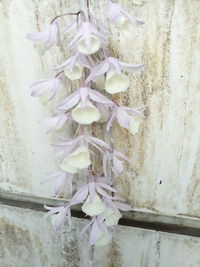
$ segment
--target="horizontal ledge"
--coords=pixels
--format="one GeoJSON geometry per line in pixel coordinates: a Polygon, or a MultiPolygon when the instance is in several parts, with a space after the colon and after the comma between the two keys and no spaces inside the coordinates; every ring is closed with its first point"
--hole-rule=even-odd
{"type": "MultiPolygon", "coordinates": [[[[161,215],[159,214],[151,213],[140,211],[130,211],[128,212],[123,212],[123,218],[120,219],[119,224],[120,225],[151,230],[164,232],[177,234],[198,237],[200,237],[200,219],[182,217],[161,215]]],[[[45,212],[44,204],[52,206],[58,206],[64,204],[68,200],[45,198],[28,195],[13,193],[4,191],[0,191],[0,204],[3,205],[12,206],[25,209],[29,209],[37,211],[45,212]]],[[[82,211],[80,205],[75,205],[72,210],[72,216],[77,218],[88,219],[82,211]]]]}

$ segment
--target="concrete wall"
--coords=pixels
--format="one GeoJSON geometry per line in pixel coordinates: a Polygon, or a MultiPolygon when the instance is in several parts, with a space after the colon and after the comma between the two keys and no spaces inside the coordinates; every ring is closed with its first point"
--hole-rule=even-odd
{"type": "MultiPolygon", "coordinates": [[[[0,266],[7,267],[13,266],[28,267],[90,267],[89,252],[87,246],[87,234],[78,239],[79,232],[86,225],[87,220],[73,219],[74,229],[70,234],[67,224],[64,228],[62,232],[57,233],[52,230],[51,219],[43,220],[43,213],[24,209],[2,206],[0,206],[1,210],[0,217],[1,239],[1,249],[0,266]]],[[[113,238],[112,243],[107,246],[97,248],[94,252],[93,266],[100,267],[181,267],[196,267],[200,266],[200,239],[198,238],[162,233],[158,232],[127,227],[117,226],[113,232],[113,238]]]]}
{"type": "MultiPolygon", "coordinates": [[[[200,0],[168,0],[164,1],[154,0],[119,0],[126,10],[145,21],[145,25],[135,30],[133,37],[128,40],[122,36],[111,26],[112,33],[110,51],[113,56],[119,57],[123,62],[146,63],[145,71],[130,76],[132,87],[126,92],[113,98],[122,104],[132,106],[148,104],[147,116],[138,135],[133,137],[116,124],[113,131],[116,148],[127,153],[131,160],[131,164],[125,168],[124,172],[115,182],[120,192],[135,209],[170,215],[181,215],[199,218],[200,214],[200,143],[199,102],[200,98],[199,53],[200,47],[199,22],[200,0]],[[127,148],[123,145],[127,139],[127,148]]],[[[24,193],[36,196],[52,197],[51,185],[43,186],[40,181],[45,172],[56,170],[57,164],[51,144],[60,138],[58,134],[46,135],[44,129],[36,122],[50,115],[59,101],[79,85],[75,82],[71,83],[50,103],[44,106],[39,100],[30,97],[29,85],[37,79],[50,77],[53,73],[51,67],[59,64],[69,55],[64,46],[61,48],[53,47],[42,56],[38,55],[32,44],[25,37],[27,33],[42,30],[55,15],[68,11],[77,11],[84,1],[52,0],[0,0],[0,149],[0,189],[13,192],[24,193]]],[[[57,236],[45,222],[38,224],[41,219],[40,213],[3,207],[1,227],[9,236],[3,234],[3,266],[12,266],[15,262],[20,261],[17,266],[22,266],[27,262],[26,266],[88,266],[87,260],[88,256],[85,246],[79,248],[81,265],[71,250],[68,255],[72,262],[66,257],[66,237],[57,236]],[[37,252],[38,258],[34,257],[37,252]]],[[[177,236],[121,227],[115,234],[113,244],[105,251],[120,262],[116,263],[108,258],[109,263],[100,263],[104,258],[100,252],[95,259],[97,266],[159,266],[163,267],[172,266],[199,266],[199,239],[177,236]]],[[[98,11],[98,15],[102,18],[105,1],[91,0],[91,8],[98,11]]],[[[105,134],[101,127],[97,126],[94,130],[101,135],[105,134]]],[[[70,135],[73,130],[73,125],[69,125],[66,130],[70,135]]],[[[70,19],[61,20],[62,25],[68,24],[70,19]]],[[[83,223],[76,220],[77,229],[83,223]]],[[[76,240],[71,236],[72,244],[76,240]]],[[[66,42],[71,38],[67,35],[66,42]]]]}

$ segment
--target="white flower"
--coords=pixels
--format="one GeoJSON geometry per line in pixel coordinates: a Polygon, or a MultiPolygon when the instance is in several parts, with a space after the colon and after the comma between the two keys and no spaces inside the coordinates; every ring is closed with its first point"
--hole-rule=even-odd
{"type": "Polygon", "coordinates": [[[69,154],[65,157],[64,161],[66,161],[67,165],[68,165],[73,168],[82,169],[86,168],[91,164],[90,155],[89,151],[87,146],[80,146],[80,147],[75,150],[75,151],[70,154],[69,154]]]}
{"type": "Polygon", "coordinates": [[[123,16],[118,16],[115,20],[115,24],[116,26],[123,34],[128,35],[132,35],[134,32],[134,26],[132,22],[123,16]]]}
{"type": "Polygon", "coordinates": [[[64,71],[64,72],[68,79],[72,80],[76,80],[81,78],[82,77],[82,73],[83,69],[81,65],[77,63],[73,66],[73,67],[71,71],[70,72],[69,68],[65,68],[64,71]]]}
{"type": "Polygon", "coordinates": [[[129,35],[133,33],[134,26],[139,26],[144,24],[144,22],[137,19],[133,17],[122,8],[118,3],[114,3],[110,1],[108,1],[107,15],[109,18],[111,23],[115,24],[115,25],[122,33],[127,34],[129,35]]]}
{"type": "Polygon", "coordinates": [[[60,168],[65,171],[69,173],[75,174],[76,172],[77,174],[77,168],[75,168],[69,165],[67,161],[67,158],[65,158],[60,165],[60,168]]]}
{"type": "Polygon", "coordinates": [[[90,197],[89,195],[83,206],[82,207],[82,211],[86,214],[90,216],[95,216],[101,213],[105,210],[105,206],[98,195],[96,193],[92,202],[90,202],[90,197]]]}
{"type": "Polygon", "coordinates": [[[106,78],[105,89],[108,93],[113,94],[121,92],[124,92],[129,86],[129,80],[128,76],[122,73],[118,73],[112,70],[107,73],[106,78]]]}
{"type": "Polygon", "coordinates": [[[106,226],[110,226],[117,225],[119,220],[122,216],[119,215],[114,212],[114,210],[108,207],[107,207],[104,212],[103,216],[105,217],[105,222],[106,226]]]}
{"type": "Polygon", "coordinates": [[[90,46],[87,46],[86,41],[85,43],[84,39],[80,40],[77,44],[77,48],[79,52],[85,54],[89,55],[95,53],[99,50],[101,43],[99,38],[93,35],[92,37],[91,35],[91,41],[90,46]]]}
{"type": "Polygon", "coordinates": [[[129,128],[128,129],[133,135],[139,132],[139,128],[141,123],[141,119],[133,117],[132,117],[129,128]]]}
{"type": "Polygon", "coordinates": [[[94,122],[99,120],[101,116],[100,112],[99,111],[92,103],[88,101],[85,107],[82,107],[81,103],[80,103],[73,109],[71,113],[72,117],[73,120],[81,124],[90,124],[94,122]]]}
{"type": "Polygon", "coordinates": [[[105,89],[105,76],[103,75],[99,76],[95,81],[95,83],[98,89],[103,90],[105,89]]]}
{"type": "Polygon", "coordinates": [[[95,243],[95,246],[103,246],[108,244],[109,242],[109,241],[105,234],[98,228],[97,231],[96,236],[97,234],[97,239],[95,243]]]}

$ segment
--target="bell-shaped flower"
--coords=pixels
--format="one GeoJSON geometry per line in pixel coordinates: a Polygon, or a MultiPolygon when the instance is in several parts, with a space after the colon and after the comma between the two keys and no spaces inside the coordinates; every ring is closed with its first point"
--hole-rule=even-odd
{"type": "Polygon", "coordinates": [[[101,43],[105,43],[106,41],[105,36],[99,31],[97,29],[94,24],[91,23],[87,21],[83,21],[85,22],[81,22],[79,27],[77,33],[74,38],[68,46],[70,49],[76,47],[77,49],[80,53],[89,55],[97,52],[99,49],[101,45],[101,43]]]}
{"type": "Polygon", "coordinates": [[[105,89],[108,93],[113,94],[121,92],[123,92],[128,88],[130,83],[129,78],[128,76],[122,73],[117,73],[117,72],[113,70],[108,72],[107,72],[105,85],[105,89]]]}
{"type": "Polygon", "coordinates": [[[103,155],[103,171],[105,176],[108,176],[108,170],[112,169],[112,170],[117,177],[123,170],[123,161],[121,160],[125,160],[129,162],[129,158],[125,156],[125,155],[118,151],[114,150],[112,151],[105,151],[103,155]]]}
{"type": "Polygon", "coordinates": [[[106,73],[105,88],[105,89],[108,93],[113,94],[125,91],[129,86],[129,78],[121,71],[136,71],[141,69],[144,65],[145,64],[129,64],[122,62],[117,59],[112,57],[108,57],[103,61],[91,70],[91,71],[90,75],[86,78],[86,83],[90,83],[88,82],[93,81],[95,82],[98,78],[98,77],[102,77],[102,75],[106,73]]]}
{"type": "Polygon", "coordinates": [[[109,233],[108,234],[108,229],[103,220],[98,216],[94,216],[90,222],[83,228],[80,234],[80,237],[91,225],[91,229],[89,239],[89,246],[94,246],[92,245],[98,246],[102,246],[106,245],[111,241],[111,237],[109,233]]]}
{"type": "Polygon", "coordinates": [[[48,132],[51,132],[52,131],[61,129],[68,120],[70,117],[70,113],[68,112],[69,113],[53,114],[55,115],[49,118],[42,119],[40,122],[42,125],[50,129],[48,132]]]}
{"type": "Polygon", "coordinates": [[[95,107],[92,103],[88,101],[84,107],[83,107],[81,103],[80,103],[73,109],[71,113],[72,117],[73,120],[80,124],[90,124],[99,120],[101,116],[101,115],[97,107],[95,107]]]}
{"type": "Polygon", "coordinates": [[[82,207],[82,211],[87,215],[91,216],[95,216],[101,213],[105,210],[105,206],[102,201],[100,197],[95,192],[95,195],[92,202],[90,199],[90,197],[88,197],[82,207]]]}
{"type": "Polygon", "coordinates": [[[103,223],[95,225],[94,224],[96,223],[93,223],[92,228],[89,239],[89,243],[90,247],[92,245],[99,246],[103,246],[107,245],[110,241],[111,238],[107,231],[106,226],[103,227],[103,223]]]}
{"type": "Polygon", "coordinates": [[[64,71],[65,76],[69,79],[72,80],[76,80],[81,78],[82,76],[83,71],[83,67],[78,63],[75,63],[72,69],[70,70],[66,68],[64,71]]]}
{"type": "Polygon", "coordinates": [[[69,202],[67,206],[67,207],[70,206],[82,203],[87,199],[87,203],[85,204],[89,204],[83,207],[86,208],[86,212],[87,211],[90,209],[87,210],[87,207],[91,207],[90,211],[93,212],[91,211],[95,212],[95,204],[99,204],[99,208],[102,209],[103,209],[102,203],[100,202],[98,198],[99,196],[104,197],[104,199],[116,199],[111,195],[108,193],[116,193],[117,191],[107,184],[102,182],[98,182],[92,181],[94,182],[89,182],[89,183],[81,187],[75,194],[69,202]],[[94,207],[90,206],[89,203],[93,203],[94,205],[94,207]],[[97,198],[96,196],[98,195],[98,196],[97,198]]]}
{"type": "Polygon", "coordinates": [[[70,167],[75,169],[84,169],[91,165],[90,154],[89,150],[87,146],[81,146],[77,148],[73,151],[74,152],[68,154],[63,160],[61,164],[62,165],[62,169],[65,169],[65,165],[67,166],[66,169],[70,167]]]}
{"type": "Polygon", "coordinates": [[[81,135],[73,139],[70,139],[65,142],[60,143],[56,145],[53,145],[56,147],[57,153],[58,156],[61,157],[61,163],[60,165],[61,169],[67,172],[71,173],[75,173],[80,169],[85,168],[89,166],[91,162],[90,161],[89,153],[90,151],[90,146],[93,147],[97,148],[102,154],[106,152],[105,151],[109,150],[110,151],[111,150],[110,146],[103,141],[97,138],[92,136],[81,135]]]}
{"type": "Polygon", "coordinates": [[[91,66],[91,58],[90,60],[84,55],[78,52],[77,52],[61,64],[55,68],[53,68],[57,71],[64,70],[64,73],[68,79],[73,80],[81,79],[83,71],[83,67],[89,68],[90,70],[91,66]]]}
{"type": "Polygon", "coordinates": [[[48,101],[49,101],[55,96],[58,89],[62,84],[62,80],[59,74],[58,76],[56,76],[52,79],[43,79],[36,82],[31,85],[30,88],[32,89],[31,96],[36,97],[45,96],[47,100],[48,101]]]}
{"type": "Polygon", "coordinates": [[[44,207],[48,210],[49,210],[44,216],[45,218],[51,215],[55,215],[53,219],[53,226],[55,230],[56,231],[60,229],[63,225],[66,219],[67,216],[70,227],[71,225],[71,212],[69,208],[69,207],[64,206],[56,207],[50,207],[45,205],[44,207]]]}
{"type": "Polygon", "coordinates": [[[51,47],[54,42],[56,42],[58,43],[60,38],[60,34],[59,30],[58,21],[56,20],[54,20],[45,30],[40,32],[28,34],[27,37],[30,41],[36,42],[40,42],[43,43],[44,48],[48,49],[49,48],[51,47]]]}
{"type": "Polygon", "coordinates": [[[63,171],[56,171],[58,172],[47,173],[45,177],[44,178],[44,183],[45,183],[50,180],[55,180],[53,188],[54,195],[57,196],[64,190],[66,190],[66,187],[69,186],[69,192],[72,193],[72,175],[63,171]]]}
{"type": "MultiPolygon", "coordinates": [[[[117,225],[119,220],[122,216],[120,210],[124,211],[128,211],[133,210],[131,206],[127,204],[117,201],[119,198],[116,197],[116,198],[112,200],[110,199],[104,199],[104,203],[106,206],[106,208],[104,212],[98,216],[100,218],[98,219],[104,220],[104,222],[106,226],[110,226],[117,225]]],[[[124,202],[124,199],[120,199],[123,200],[124,202]]]]}
{"type": "Polygon", "coordinates": [[[132,17],[132,16],[123,9],[119,4],[109,1],[108,4],[107,11],[107,15],[111,23],[115,24],[115,25],[122,33],[126,35],[131,35],[133,32],[135,24],[136,26],[140,26],[144,24],[144,22],[132,17]]]}
{"type": "Polygon", "coordinates": [[[107,130],[109,130],[114,120],[117,120],[121,127],[123,127],[127,129],[133,134],[137,133],[138,132],[138,128],[140,123],[137,121],[140,121],[144,116],[144,114],[143,113],[146,107],[146,106],[137,107],[135,108],[131,108],[124,106],[119,106],[115,105],[114,109],[113,107],[113,112],[107,125],[107,130]]]}
{"type": "Polygon", "coordinates": [[[74,174],[78,172],[78,169],[73,167],[70,165],[64,160],[60,163],[60,167],[62,170],[71,174],[74,174]]]}
{"type": "Polygon", "coordinates": [[[122,216],[122,215],[115,212],[112,208],[108,207],[107,206],[102,216],[105,218],[105,222],[106,226],[112,226],[117,225],[119,220],[122,216]]]}
{"type": "Polygon", "coordinates": [[[91,100],[95,103],[100,103],[105,104],[111,106],[114,104],[111,100],[106,97],[98,92],[90,88],[86,87],[82,87],[80,88],[66,98],[57,108],[63,110],[68,110],[72,108],[78,104],[80,102],[83,109],[87,104],[90,99],[91,100]]]}
{"type": "Polygon", "coordinates": [[[96,87],[101,90],[105,90],[105,75],[104,74],[102,75],[97,77],[97,79],[95,81],[96,87]]]}

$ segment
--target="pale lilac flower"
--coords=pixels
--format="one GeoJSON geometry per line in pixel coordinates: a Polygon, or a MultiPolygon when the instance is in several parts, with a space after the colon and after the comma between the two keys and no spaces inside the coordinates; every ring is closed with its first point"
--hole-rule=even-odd
{"type": "Polygon", "coordinates": [[[83,108],[84,108],[89,100],[89,99],[95,102],[100,103],[106,104],[112,106],[113,104],[113,102],[109,99],[103,95],[96,91],[90,88],[86,87],[82,87],[80,88],[66,98],[63,102],[59,104],[58,109],[64,110],[68,110],[72,108],[80,102],[83,108]]]}
{"type": "Polygon", "coordinates": [[[70,208],[66,206],[54,207],[50,207],[45,205],[44,207],[48,210],[50,210],[45,214],[44,218],[48,217],[52,215],[54,215],[53,218],[53,226],[55,231],[59,230],[63,225],[66,219],[67,216],[70,227],[71,225],[71,213],[70,208]]]}
{"type": "Polygon", "coordinates": [[[101,116],[99,109],[89,101],[87,101],[85,107],[83,108],[81,103],[80,103],[75,107],[73,109],[71,113],[72,119],[77,122],[77,123],[86,125],[95,122],[99,121],[99,120],[101,116]]]}
{"type": "Polygon", "coordinates": [[[69,192],[72,193],[72,175],[69,173],[62,171],[56,171],[58,172],[47,173],[45,177],[44,178],[43,182],[45,183],[50,180],[54,179],[55,180],[53,188],[54,190],[54,195],[56,196],[60,194],[63,189],[66,189],[68,185],[69,187],[69,192]]]}
{"type": "Polygon", "coordinates": [[[83,202],[88,198],[89,198],[88,200],[90,203],[94,201],[96,194],[97,194],[102,197],[110,199],[114,199],[114,197],[106,192],[105,190],[106,190],[111,193],[117,192],[117,191],[107,184],[103,182],[95,181],[93,181],[83,186],[77,191],[68,204],[68,206],[70,206],[82,203],[83,202]]]}
{"type": "Polygon", "coordinates": [[[110,147],[103,141],[97,138],[90,136],[81,135],[76,138],[67,140],[68,141],[64,142],[54,145],[58,151],[57,155],[61,157],[61,163],[60,165],[61,169],[67,172],[71,173],[75,173],[80,169],[84,169],[91,165],[90,154],[90,150],[89,145],[96,147],[102,154],[106,150],[110,150],[110,147]]]}
{"type": "Polygon", "coordinates": [[[111,208],[107,206],[102,215],[103,218],[104,216],[104,222],[106,226],[112,226],[117,225],[119,220],[122,216],[122,215],[117,213],[111,208]]]}
{"type": "Polygon", "coordinates": [[[120,210],[124,211],[128,211],[133,210],[131,206],[127,204],[117,201],[117,198],[113,200],[106,198],[104,198],[104,203],[106,206],[106,207],[105,211],[101,214],[99,216],[100,219],[103,219],[106,226],[112,226],[117,225],[119,220],[122,216],[120,210]]]}
{"type": "Polygon", "coordinates": [[[87,215],[91,216],[95,216],[103,212],[105,209],[106,208],[101,199],[97,193],[95,193],[95,194],[92,201],[90,200],[90,196],[88,196],[82,207],[82,211],[87,215]]]}
{"type": "Polygon", "coordinates": [[[72,153],[67,154],[63,160],[62,161],[60,167],[64,170],[72,173],[76,173],[79,169],[84,169],[90,166],[91,165],[90,154],[88,147],[84,145],[82,145],[74,150],[72,153]]]}
{"type": "Polygon", "coordinates": [[[105,151],[110,150],[111,150],[110,146],[108,145],[103,141],[97,138],[92,136],[81,135],[73,139],[70,139],[64,142],[62,142],[56,145],[54,145],[58,151],[57,155],[61,157],[61,161],[62,163],[65,158],[64,165],[61,166],[64,167],[66,163],[68,167],[70,164],[73,168],[78,169],[78,167],[82,166],[83,162],[86,165],[90,163],[89,158],[90,147],[88,146],[92,146],[98,149],[101,153],[105,153],[105,151]],[[82,161],[80,164],[79,160],[78,160],[79,156],[82,161]],[[72,164],[72,159],[74,162],[72,166],[71,163],[72,164]],[[82,148],[82,150],[79,149],[82,148]]]}
{"type": "Polygon", "coordinates": [[[28,34],[26,38],[34,42],[42,42],[44,47],[47,49],[47,48],[51,47],[51,45],[55,42],[59,43],[60,35],[59,29],[58,22],[57,20],[54,20],[45,30],[40,32],[28,34]]]}
{"type": "Polygon", "coordinates": [[[72,119],[80,124],[90,124],[100,119],[101,115],[97,104],[97,108],[95,105],[97,103],[105,104],[111,106],[113,105],[113,102],[103,95],[94,90],[87,87],[81,87],[76,91],[66,98],[58,107],[58,109],[67,110],[72,109],[71,113],[72,119]]]}
{"type": "Polygon", "coordinates": [[[108,57],[103,61],[91,70],[91,71],[90,75],[86,78],[86,83],[89,83],[91,81],[95,81],[104,74],[107,73],[106,75],[105,84],[105,89],[108,93],[113,94],[125,91],[129,86],[129,80],[128,76],[121,72],[124,71],[136,71],[141,69],[144,65],[145,64],[130,64],[122,62],[119,60],[113,57],[108,57]]]}
{"type": "Polygon", "coordinates": [[[139,127],[138,120],[140,123],[140,118],[141,118],[145,117],[143,113],[146,107],[147,106],[143,106],[134,108],[130,108],[125,106],[121,106],[115,105],[115,108],[114,106],[113,111],[109,121],[107,125],[107,130],[109,130],[114,120],[117,120],[121,127],[123,127],[127,129],[133,134],[137,133],[139,129],[139,127]]]}
{"type": "Polygon", "coordinates": [[[103,44],[107,41],[106,40],[105,36],[98,31],[94,24],[93,24],[89,22],[85,21],[80,23],[77,33],[74,38],[71,42],[68,47],[71,49],[76,47],[77,49],[80,53],[89,55],[97,52],[99,49],[102,42],[103,44]]]}
{"type": "Polygon", "coordinates": [[[31,96],[35,97],[39,97],[44,95],[47,96],[47,101],[49,101],[55,96],[58,89],[62,84],[62,80],[60,76],[58,75],[59,76],[52,78],[54,79],[43,79],[36,82],[31,85],[30,88],[32,89],[31,96]]]}
{"type": "Polygon", "coordinates": [[[98,216],[94,216],[90,222],[85,226],[81,232],[80,237],[91,225],[91,229],[89,239],[89,246],[94,246],[92,245],[98,246],[102,246],[107,244],[110,242],[111,238],[110,234],[108,233],[108,229],[103,220],[98,216]]]}
{"type": "Polygon", "coordinates": [[[119,4],[109,1],[108,4],[107,11],[107,15],[111,23],[115,24],[115,25],[122,33],[130,35],[132,34],[134,29],[134,25],[139,26],[144,24],[144,22],[132,17],[132,16],[123,9],[119,4]]]}
{"type": "Polygon", "coordinates": [[[50,129],[48,132],[51,132],[52,131],[61,129],[64,125],[69,119],[70,118],[70,114],[68,111],[67,113],[55,114],[51,117],[49,118],[45,118],[40,121],[41,124],[46,127],[50,129]]]}
{"type": "Polygon", "coordinates": [[[65,74],[68,79],[73,80],[80,79],[82,76],[83,71],[83,67],[89,68],[90,69],[91,67],[92,59],[78,52],[77,52],[74,54],[60,65],[54,68],[54,69],[58,71],[63,70],[65,74]]]}
{"type": "Polygon", "coordinates": [[[125,155],[118,151],[114,150],[111,152],[107,150],[107,151],[104,152],[103,157],[103,167],[104,175],[107,176],[108,176],[108,169],[112,168],[113,173],[117,176],[123,171],[123,161],[121,160],[125,160],[129,162],[129,159],[125,155]]]}
{"type": "Polygon", "coordinates": [[[96,217],[93,222],[91,226],[91,230],[89,238],[89,246],[95,245],[96,246],[102,246],[106,245],[110,242],[111,238],[110,233],[109,235],[107,227],[104,222],[99,220],[96,217]]]}

